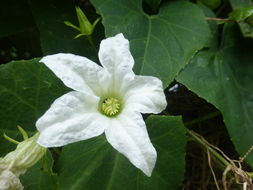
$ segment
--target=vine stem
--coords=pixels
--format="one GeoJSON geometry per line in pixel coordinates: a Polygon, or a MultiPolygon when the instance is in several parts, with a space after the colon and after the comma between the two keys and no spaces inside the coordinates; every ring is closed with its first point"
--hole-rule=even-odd
{"type": "Polygon", "coordinates": [[[222,19],[224,18],[217,18],[211,17],[207,17],[204,19],[212,21],[225,22],[229,22],[233,21],[233,20],[226,18],[222,19]]]}
{"type": "MultiPolygon", "coordinates": [[[[230,165],[230,163],[219,153],[214,149],[207,144],[204,140],[200,138],[200,135],[188,129],[187,128],[187,133],[197,142],[207,149],[211,154],[223,163],[226,167],[230,165]]],[[[208,120],[216,117],[222,114],[221,113],[220,111],[219,111],[215,111],[217,112],[213,112],[202,117],[198,118],[195,119],[185,123],[185,126],[188,126],[199,123],[202,121],[208,120]]]]}
{"type": "Polygon", "coordinates": [[[215,150],[211,147],[205,142],[197,135],[196,134],[196,133],[188,129],[187,128],[187,133],[197,142],[203,146],[216,158],[223,163],[226,167],[230,165],[230,163],[221,155],[215,150]]]}
{"type": "MultiPolygon", "coordinates": [[[[226,155],[222,155],[217,151],[213,148],[211,146],[213,145],[209,145],[209,143],[204,139],[200,137],[202,136],[193,131],[188,129],[186,129],[187,132],[193,139],[194,140],[202,146],[207,149],[208,152],[212,154],[211,155],[221,162],[226,168],[232,165],[231,164],[227,159],[229,159],[228,157],[226,160],[226,155]]],[[[213,118],[217,117],[217,116],[221,115],[221,113],[220,111],[216,111],[200,118],[195,119],[185,123],[185,126],[187,126],[195,124],[200,122],[203,121],[213,118]]],[[[246,172],[249,177],[253,178],[253,172],[246,172]]],[[[251,149],[253,149],[252,146],[251,149]]]]}

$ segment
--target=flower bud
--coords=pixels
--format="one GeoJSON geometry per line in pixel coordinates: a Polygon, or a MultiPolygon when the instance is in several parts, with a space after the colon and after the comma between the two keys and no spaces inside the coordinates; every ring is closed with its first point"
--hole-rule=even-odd
{"type": "Polygon", "coordinates": [[[74,25],[68,21],[63,22],[66,24],[66,25],[71,27],[79,31],[81,33],[74,37],[77,38],[81,36],[88,36],[92,34],[96,25],[100,19],[101,18],[97,18],[92,25],[84,13],[81,9],[80,7],[76,7],[76,11],[79,24],[79,27],[78,27],[74,25]]]}
{"type": "Polygon", "coordinates": [[[36,142],[39,135],[39,133],[38,133],[34,135],[34,136],[23,141],[18,144],[16,149],[13,151],[9,153],[3,158],[0,159],[0,173],[2,168],[3,171],[3,169],[12,171],[15,175],[19,176],[21,174],[25,173],[25,171],[39,161],[45,153],[46,153],[47,149],[41,146],[36,142]]]}
{"type": "Polygon", "coordinates": [[[0,173],[0,190],[23,190],[23,187],[18,177],[10,171],[9,170],[5,170],[0,173]]]}

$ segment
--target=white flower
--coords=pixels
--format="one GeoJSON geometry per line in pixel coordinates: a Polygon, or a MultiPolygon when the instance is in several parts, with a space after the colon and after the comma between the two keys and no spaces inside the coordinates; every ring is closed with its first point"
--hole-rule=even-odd
{"type": "Polygon", "coordinates": [[[163,91],[162,83],[158,78],[147,76],[136,76],[132,70],[134,61],[129,49],[129,42],[121,33],[114,37],[108,38],[102,41],[100,45],[99,55],[99,59],[103,67],[98,65],[87,58],[70,54],[57,54],[44,57],[41,61],[55,73],[63,82],[67,86],[74,90],[62,96],[55,101],[48,110],[36,123],[37,128],[40,132],[40,136],[38,140],[39,144],[46,147],[53,147],[60,146],[98,136],[104,132],[109,143],[117,150],[128,158],[132,164],[143,171],[146,175],[150,176],[154,167],[156,160],[156,151],[150,142],[145,123],[142,117],[141,113],[158,113],[165,109],[167,103],[163,91]]]}
{"type": "Polygon", "coordinates": [[[1,172],[0,173],[0,190],[23,190],[23,187],[18,177],[10,171],[9,170],[5,170],[1,172]]]}

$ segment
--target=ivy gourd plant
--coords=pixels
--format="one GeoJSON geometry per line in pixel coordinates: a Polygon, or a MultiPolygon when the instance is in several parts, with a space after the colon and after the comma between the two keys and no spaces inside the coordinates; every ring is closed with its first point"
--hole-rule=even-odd
{"type": "Polygon", "coordinates": [[[46,0],[42,1],[30,0],[10,0],[0,2],[0,146],[0,190],[7,190],[169,190],[188,189],[253,189],[253,82],[253,0],[127,0],[64,0],[46,0]]]}

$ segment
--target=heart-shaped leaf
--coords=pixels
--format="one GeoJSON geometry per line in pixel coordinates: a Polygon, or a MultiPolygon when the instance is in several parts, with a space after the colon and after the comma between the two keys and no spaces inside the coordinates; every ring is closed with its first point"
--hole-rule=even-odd
{"type": "Polygon", "coordinates": [[[188,62],[191,57],[200,49],[208,44],[210,37],[210,31],[208,25],[204,19],[204,15],[201,10],[197,6],[185,1],[176,1],[163,4],[158,14],[156,15],[147,15],[142,9],[142,0],[116,0],[107,0],[106,3],[102,0],[91,0],[100,15],[101,14],[103,19],[102,21],[104,25],[107,36],[112,36],[118,33],[123,33],[130,41],[131,51],[135,59],[136,64],[134,69],[136,74],[149,75],[159,77],[164,82],[166,86],[173,80],[178,73],[188,62]]]}
{"type": "MultiPolygon", "coordinates": [[[[244,38],[242,37],[238,28],[234,25],[226,25],[223,34],[223,41],[220,47],[200,52],[183,71],[177,78],[177,80],[185,85],[191,90],[216,106],[221,111],[227,128],[232,141],[240,154],[243,155],[248,151],[253,144],[253,140],[252,136],[253,132],[253,95],[252,91],[253,87],[253,77],[252,73],[253,69],[253,50],[252,46],[253,40],[244,38]]],[[[249,163],[253,166],[253,154],[249,154],[248,159],[249,163]]]]}

